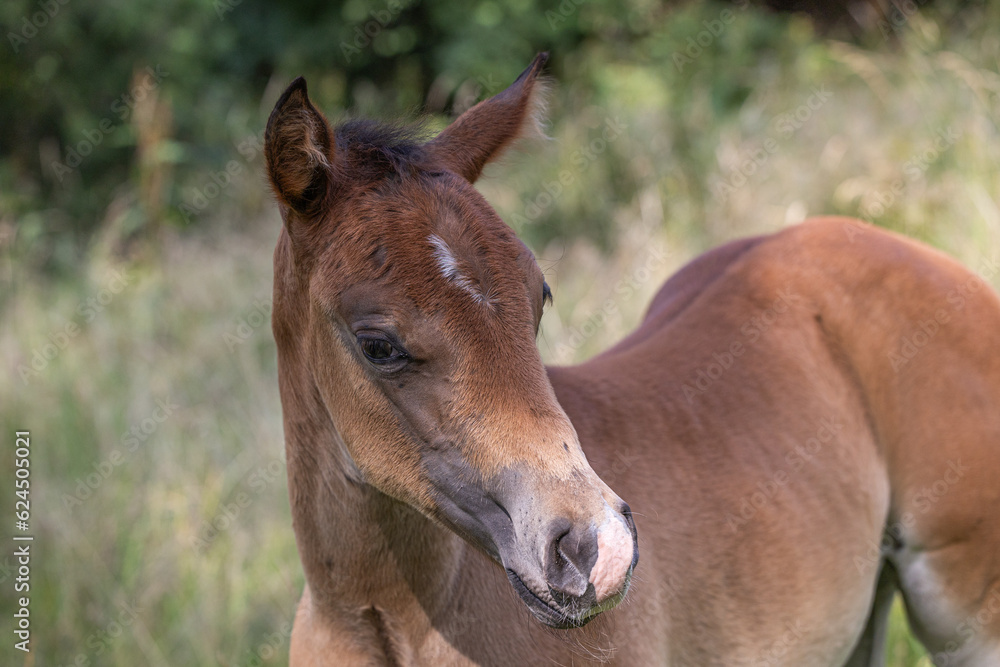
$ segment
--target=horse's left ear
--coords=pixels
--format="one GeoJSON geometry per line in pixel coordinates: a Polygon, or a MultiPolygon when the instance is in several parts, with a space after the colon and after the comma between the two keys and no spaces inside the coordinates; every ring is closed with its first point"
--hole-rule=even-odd
{"type": "Polygon", "coordinates": [[[493,97],[478,103],[460,116],[426,146],[435,162],[466,178],[470,182],[475,182],[488,162],[496,157],[537,121],[536,115],[541,104],[542,91],[538,81],[539,75],[548,59],[548,53],[540,53],[511,86],[493,97]]]}
{"type": "Polygon", "coordinates": [[[300,76],[290,85],[279,99],[268,120],[265,132],[265,154],[269,179],[278,198],[291,208],[304,215],[314,213],[325,196],[332,180],[333,171],[332,167],[333,151],[332,131],[324,116],[310,103],[305,80],[300,76]]]}

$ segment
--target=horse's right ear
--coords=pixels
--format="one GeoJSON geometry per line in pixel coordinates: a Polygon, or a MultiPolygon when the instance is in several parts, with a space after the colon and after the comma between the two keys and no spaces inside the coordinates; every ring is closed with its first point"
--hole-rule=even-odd
{"type": "Polygon", "coordinates": [[[539,53],[529,67],[507,89],[467,110],[425,146],[435,161],[471,182],[475,182],[488,162],[494,159],[518,138],[537,125],[543,94],[539,77],[548,59],[548,53],[539,53]]]}
{"type": "Polygon", "coordinates": [[[278,100],[268,120],[265,135],[265,155],[269,179],[279,200],[301,214],[307,215],[317,212],[330,187],[333,171],[333,133],[325,118],[311,103],[308,97],[305,79],[300,77],[294,80],[278,100]]]}

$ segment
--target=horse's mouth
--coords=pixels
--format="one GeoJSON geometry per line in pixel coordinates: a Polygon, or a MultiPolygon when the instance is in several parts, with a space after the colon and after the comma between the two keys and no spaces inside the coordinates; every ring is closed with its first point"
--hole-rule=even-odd
{"type": "Polygon", "coordinates": [[[600,614],[616,606],[624,597],[628,589],[631,578],[631,569],[628,575],[626,583],[621,592],[600,604],[596,602],[593,587],[589,587],[587,593],[579,599],[571,600],[562,606],[554,600],[545,600],[526,585],[516,572],[507,567],[506,572],[511,584],[533,615],[544,624],[557,629],[565,629],[582,628],[600,614]]]}

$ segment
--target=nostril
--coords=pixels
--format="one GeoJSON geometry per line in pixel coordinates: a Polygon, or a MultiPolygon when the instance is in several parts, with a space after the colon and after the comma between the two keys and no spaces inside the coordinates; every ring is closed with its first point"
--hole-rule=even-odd
{"type": "Polygon", "coordinates": [[[549,532],[550,538],[546,552],[545,573],[548,585],[554,592],[573,597],[580,597],[587,591],[589,574],[597,558],[597,548],[596,531],[589,528],[576,528],[567,519],[552,521],[549,532]]]}
{"type": "Polygon", "coordinates": [[[631,535],[633,544],[633,552],[631,560],[630,568],[634,570],[638,563],[639,556],[638,545],[638,536],[631,508],[626,502],[621,501],[620,512],[624,518],[627,527],[631,535]]]}
{"type": "Polygon", "coordinates": [[[551,557],[556,564],[563,565],[568,560],[562,551],[562,540],[570,533],[569,529],[567,529],[557,536],[551,545],[551,557]]]}

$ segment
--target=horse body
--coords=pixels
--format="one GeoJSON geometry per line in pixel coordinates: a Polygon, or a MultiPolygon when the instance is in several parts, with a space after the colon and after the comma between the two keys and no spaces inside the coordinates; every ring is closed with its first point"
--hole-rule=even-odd
{"type": "MultiPolygon", "coordinates": [[[[884,652],[886,614],[895,589],[902,590],[913,629],[941,665],[1000,665],[1000,492],[1000,358],[996,357],[1000,302],[979,277],[924,246],[850,219],[829,217],[718,248],[694,261],[665,283],[638,329],[612,349],[578,366],[542,368],[531,342],[545,291],[530,254],[452,172],[474,181],[483,163],[453,145],[421,150],[410,164],[398,150],[381,191],[368,179],[356,189],[320,182],[350,174],[350,136],[336,136],[310,110],[303,85],[283,96],[269,125],[268,165],[286,223],[275,253],[274,315],[294,526],[308,584],[295,622],[291,659],[293,665],[878,665],[884,652]],[[307,143],[290,162],[282,152],[307,143]]],[[[449,136],[489,143],[486,160],[510,139],[490,136],[489,100],[457,120],[449,136]]],[[[501,99],[525,113],[538,62],[501,99]]]]}
{"type": "MultiPolygon", "coordinates": [[[[881,569],[901,588],[914,629],[941,664],[990,664],[996,657],[999,494],[991,480],[1000,478],[1000,367],[995,340],[1000,329],[1000,304],[983,280],[934,250],[850,219],[820,219],[768,237],[734,242],[696,260],[664,285],[639,329],[611,350],[577,367],[551,370],[554,387],[599,475],[626,494],[636,511],[644,561],[637,578],[650,568],[658,580],[635,586],[636,606],[643,615],[669,619],[651,635],[669,637],[675,664],[844,664],[866,623],[883,638],[887,595],[870,614],[881,569]],[[644,610],[644,586],[655,589],[644,610]]],[[[876,664],[884,645],[866,648],[870,656],[855,664],[876,664]]]]}

